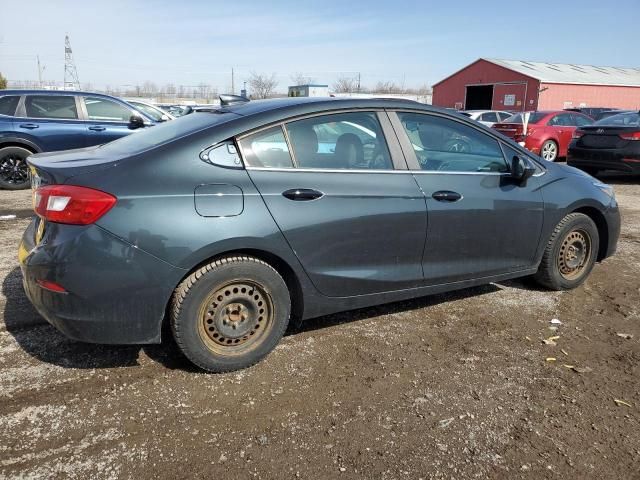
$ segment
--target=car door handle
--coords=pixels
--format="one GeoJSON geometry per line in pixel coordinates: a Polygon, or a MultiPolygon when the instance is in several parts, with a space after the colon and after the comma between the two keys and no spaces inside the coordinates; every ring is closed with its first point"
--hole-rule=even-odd
{"type": "Polygon", "coordinates": [[[461,194],[451,191],[438,191],[432,194],[432,198],[438,201],[447,202],[454,202],[459,200],[463,198],[461,194]]]}
{"type": "Polygon", "coordinates": [[[321,198],[324,194],[319,191],[311,189],[299,188],[301,189],[291,189],[286,191],[282,193],[283,196],[291,200],[298,201],[308,201],[317,199],[321,198]]]}
{"type": "Polygon", "coordinates": [[[34,129],[39,128],[39,125],[37,124],[31,123],[28,123],[24,124],[20,124],[19,127],[21,128],[30,129],[34,129]]]}
{"type": "Polygon", "coordinates": [[[102,126],[92,126],[87,128],[90,130],[95,131],[102,131],[106,130],[106,127],[102,126]]]}

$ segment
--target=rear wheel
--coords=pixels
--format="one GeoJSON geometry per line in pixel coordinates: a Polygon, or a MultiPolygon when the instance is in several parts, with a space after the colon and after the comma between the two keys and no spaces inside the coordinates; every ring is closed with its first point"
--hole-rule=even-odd
{"type": "Polygon", "coordinates": [[[548,162],[553,162],[557,159],[558,155],[558,146],[555,141],[551,140],[546,140],[543,144],[541,148],[541,157],[545,160],[550,161],[548,162]]]}
{"type": "Polygon", "coordinates": [[[0,188],[12,190],[27,189],[30,185],[29,169],[26,160],[29,155],[32,155],[32,152],[24,148],[15,146],[0,148],[0,188]]]}
{"type": "Polygon", "coordinates": [[[266,356],[277,344],[287,328],[290,312],[290,298],[286,284],[277,271],[261,260],[252,257],[230,256],[213,262],[198,270],[184,280],[174,293],[170,315],[173,334],[180,349],[195,365],[212,372],[227,372],[251,366],[266,356]]]}
{"type": "Polygon", "coordinates": [[[566,290],[575,288],[585,281],[594,266],[599,246],[598,230],[594,222],[586,215],[579,213],[573,213],[566,216],[556,227],[548,242],[538,271],[534,277],[537,282],[544,286],[554,290],[566,290]]]}

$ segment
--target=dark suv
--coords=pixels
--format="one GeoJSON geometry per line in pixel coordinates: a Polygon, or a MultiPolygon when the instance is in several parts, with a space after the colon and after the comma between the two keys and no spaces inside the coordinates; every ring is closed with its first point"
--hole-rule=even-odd
{"type": "Polygon", "coordinates": [[[26,158],[33,153],[80,148],[105,143],[124,136],[141,127],[154,124],[153,120],[146,115],[120,99],[105,95],[85,92],[26,90],[0,90],[0,188],[11,189],[20,189],[29,187],[29,178],[26,158]]]}

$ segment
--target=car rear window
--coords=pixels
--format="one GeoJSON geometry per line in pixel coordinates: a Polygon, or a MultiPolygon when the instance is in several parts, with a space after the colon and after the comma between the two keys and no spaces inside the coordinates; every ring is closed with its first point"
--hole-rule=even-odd
{"type": "Polygon", "coordinates": [[[610,116],[600,120],[594,123],[594,125],[603,126],[618,126],[622,127],[631,126],[640,126],[640,113],[634,112],[630,112],[628,113],[623,113],[610,116]]]}
{"type": "Polygon", "coordinates": [[[160,124],[155,126],[138,129],[131,134],[101,146],[100,148],[108,152],[118,153],[135,153],[142,152],[156,146],[169,142],[214,125],[224,123],[228,121],[239,117],[233,113],[195,113],[181,117],[173,121],[160,124]]]}
{"type": "Polygon", "coordinates": [[[27,117],[38,118],[67,119],[78,119],[75,96],[53,95],[32,95],[26,97],[25,103],[26,113],[27,117]]]}
{"type": "Polygon", "coordinates": [[[16,95],[9,95],[0,97],[0,115],[7,115],[14,116],[20,97],[16,95]]]}
{"type": "MultiPolygon", "coordinates": [[[[530,114],[528,123],[533,124],[537,123],[547,115],[544,113],[538,112],[534,112],[530,114]]],[[[517,113],[506,119],[503,123],[524,123],[523,118],[523,113],[517,113]]]]}

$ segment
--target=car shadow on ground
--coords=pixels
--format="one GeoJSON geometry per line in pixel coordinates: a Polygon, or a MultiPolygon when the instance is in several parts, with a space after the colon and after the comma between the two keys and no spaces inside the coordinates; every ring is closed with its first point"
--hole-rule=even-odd
{"type": "MultiPolygon", "coordinates": [[[[163,325],[163,343],[159,345],[139,345],[123,346],[88,344],[69,339],[44,320],[31,304],[24,293],[20,269],[16,268],[8,274],[3,283],[2,290],[6,300],[4,315],[4,322],[7,330],[25,352],[37,360],[65,368],[86,369],[94,369],[138,366],[141,352],[145,353],[148,357],[169,369],[177,369],[194,372],[200,371],[187,360],[179,350],[167,325],[163,325]]],[[[300,324],[290,326],[287,335],[294,335],[367,319],[374,317],[421,309],[447,302],[500,291],[500,287],[494,284],[489,284],[456,291],[339,313],[308,320],[300,324]]],[[[531,290],[538,288],[527,279],[500,283],[507,287],[531,290]]]]}

